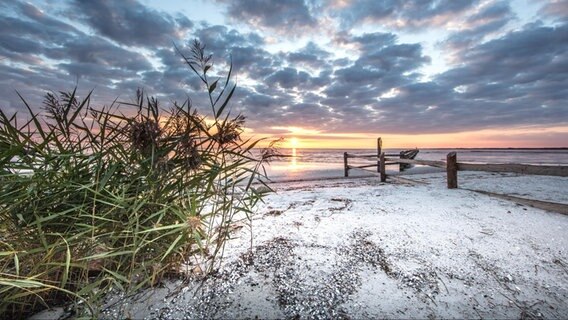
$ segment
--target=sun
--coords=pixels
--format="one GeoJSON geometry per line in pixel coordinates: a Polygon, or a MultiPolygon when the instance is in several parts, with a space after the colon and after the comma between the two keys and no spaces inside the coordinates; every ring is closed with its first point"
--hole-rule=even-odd
{"type": "Polygon", "coordinates": [[[291,138],[289,143],[292,148],[297,148],[299,144],[299,142],[298,138],[292,137],[294,138],[291,138]]]}

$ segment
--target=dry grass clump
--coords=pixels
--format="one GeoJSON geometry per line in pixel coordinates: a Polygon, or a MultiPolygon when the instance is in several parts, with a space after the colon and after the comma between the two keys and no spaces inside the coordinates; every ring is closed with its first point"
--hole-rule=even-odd
{"type": "Polygon", "coordinates": [[[230,81],[231,69],[221,85],[218,80],[211,82],[207,77],[212,65],[201,44],[195,41],[189,57],[183,56],[184,60],[201,79],[209,97],[212,119],[208,121],[193,108],[189,100],[166,111],[159,106],[158,100],[137,91],[135,103],[114,103],[109,107],[98,108],[91,106],[90,94],[80,101],[75,92],[47,93],[44,103],[44,116],[34,113],[26,101],[22,99],[29,112],[29,121],[19,124],[16,115],[9,116],[0,110],[0,297],[0,315],[19,318],[46,307],[75,301],[77,316],[98,317],[97,302],[112,288],[130,292],[155,283],[166,276],[179,273],[198,265],[200,270],[212,270],[232,227],[240,219],[250,218],[254,206],[263,197],[251,184],[259,178],[262,165],[270,154],[255,158],[250,151],[257,141],[243,141],[240,136],[245,119],[241,115],[232,118],[226,110],[236,86],[230,81]],[[136,109],[133,114],[123,114],[118,107],[136,109]]]}

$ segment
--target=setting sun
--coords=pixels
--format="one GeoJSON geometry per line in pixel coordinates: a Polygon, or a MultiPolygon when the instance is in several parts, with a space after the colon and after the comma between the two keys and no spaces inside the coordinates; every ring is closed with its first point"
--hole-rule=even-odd
{"type": "Polygon", "coordinates": [[[289,144],[291,148],[297,148],[299,145],[299,139],[294,137],[289,140],[289,144]]]}

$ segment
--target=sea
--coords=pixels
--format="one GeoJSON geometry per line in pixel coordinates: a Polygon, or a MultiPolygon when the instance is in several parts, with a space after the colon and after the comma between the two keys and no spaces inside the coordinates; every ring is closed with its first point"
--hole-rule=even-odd
{"type": "MultiPolygon", "coordinates": [[[[376,155],[377,149],[278,149],[279,152],[283,157],[273,159],[265,168],[269,179],[276,182],[281,181],[310,180],[340,178],[344,176],[344,152],[359,155],[376,155]]],[[[544,165],[568,165],[568,148],[556,149],[477,149],[421,149],[415,159],[430,160],[445,160],[448,153],[453,151],[457,152],[458,162],[481,163],[510,163],[544,165]]],[[[412,174],[440,170],[424,166],[415,165],[400,172],[398,165],[391,165],[386,168],[388,174],[412,174]]],[[[360,177],[376,175],[377,167],[371,167],[364,169],[349,169],[349,177],[360,177]]],[[[376,164],[376,159],[357,159],[349,158],[349,165],[357,165],[376,164]]],[[[384,149],[384,153],[399,153],[403,149],[384,149]]]]}

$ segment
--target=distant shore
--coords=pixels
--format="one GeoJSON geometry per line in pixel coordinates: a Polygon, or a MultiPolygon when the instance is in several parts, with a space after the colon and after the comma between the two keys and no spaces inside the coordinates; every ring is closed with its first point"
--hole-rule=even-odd
{"type": "MultiPolygon", "coordinates": [[[[464,147],[445,147],[441,148],[431,147],[421,147],[417,149],[424,150],[446,150],[450,151],[463,150],[501,150],[505,151],[510,150],[568,150],[568,147],[476,147],[472,148],[464,147]]],[[[349,151],[356,150],[373,150],[375,149],[363,148],[322,148],[319,150],[345,150],[349,151]]],[[[318,148],[293,148],[288,147],[280,149],[284,149],[313,150],[318,150],[318,148]]],[[[410,148],[393,147],[385,149],[392,150],[405,150],[410,148]]]]}

